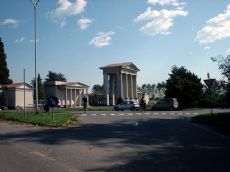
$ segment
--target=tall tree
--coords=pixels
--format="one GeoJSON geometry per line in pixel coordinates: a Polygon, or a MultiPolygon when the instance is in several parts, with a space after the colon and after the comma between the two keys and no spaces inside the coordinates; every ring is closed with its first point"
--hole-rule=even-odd
{"type": "Polygon", "coordinates": [[[65,74],[60,73],[52,72],[54,71],[49,71],[47,75],[45,80],[47,81],[45,82],[54,81],[65,81],[66,83],[67,80],[64,75],[65,74]]]}
{"type": "Polygon", "coordinates": [[[215,57],[211,57],[211,58],[213,62],[217,62],[218,64],[218,66],[220,70],[221,71],[223,76],[227,78],[229,83],[230,83],[230,56],[229,54],[226,58],[220,55],[220,56],[215,57]]]}
{"type": "MultiPolygon", "coordinates": [[[[38,97],[39,101],[43,101],[45,97],[44,92],[44,84],[41,78],[40,74],[39,73],[37,78],[38,88],[38,97]]],[[[35,89],[35,79],[36,78],[33,78],[32,82],[31,80],[31,86],[32,84],[35,89]]],[[[35,90],[34,91],[34,98],[35,96],[35,90]]]]}
{"type": "Polygon", "coordinates": [[[194,73],[192,73],[183,67],[178,68],[177,66],[173,66],[171,72],[169,79],[166,82],[166,89],[165,93],[166,97],[174,97],[178,99],[181,107],[188,107],[193,106],[199,101],[202,94],[202,88],[201,79],[197,77],[194,73]]]}
{"type": "Polygon", "coordinates": [[[96,84],[95,84],[92,89],[92,94],[93,92],[96,96],[97,95],[103,94],[103,86],[96,84]]]}
{"type": "Polygon", "coordinates": [[[230,107],[230,56],[229,54],[226,58],[220,55],[221,56],[215,57],[211,57],[212,61],[219,63],[218,64],[218,66],[224,78],[227,78],[227,82],[226,84],[226,79],[222,80],[222,82],[225,82],[225,101],[227,106],[230,107]]]}
{"type": "Polygon", "coordinates": [[[11,84],[12,82],[11,78],[10,80],[9,77],[9,70],[7,66],[6,57],[7,59],[4,49],[4,45],[0,36],[0,84],[11,84]]]}
{"type": "Polygon", "coordinates": [[[156,92],[155,90],[156,94],[155,92],[155,97],[159,98],[163,98],[165,96],[166,84],[165,82],[160,82],[162,83],[158,83],[156,86],[156,92]]]}

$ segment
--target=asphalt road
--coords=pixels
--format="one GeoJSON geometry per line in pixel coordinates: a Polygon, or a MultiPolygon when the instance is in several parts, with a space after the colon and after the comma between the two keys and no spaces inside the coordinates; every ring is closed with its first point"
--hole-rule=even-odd
{"type": "Polygon", "coordinates": [[[146,172],[144,171],[165,172],[169,171],[182,172],[217,172],[230,172],[230,140],[228,137],[218,134],[211,129],[190,123],[190,117],[199,114],[205,113],[210,110],[201,110],[199,111],[151,112],[134,112],[130,111],[108,112],[88,112],[86,115],[81,112],[74,113],[80,117],[81,123],[82,124],[68,128],[54,128],[35,127],[27,125],[21,125],[12,123],[0,122],[0,171],[5,172],[36,172],[40,171],[50,172],[95,171],[115,171],[146,172]]]}

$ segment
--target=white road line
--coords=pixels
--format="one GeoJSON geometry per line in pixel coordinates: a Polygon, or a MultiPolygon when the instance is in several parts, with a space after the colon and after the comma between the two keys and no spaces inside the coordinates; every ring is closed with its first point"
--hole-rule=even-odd
{"type": "Polygon", "coordinates": [[[114,116],[116,114],[111,114],[109,115],[114,116]]]}
{"type": "Polygon", "coordinates": [[[81,116],[87,116],[87,114],[81,114],[81,116]]]}
{"type": "Polygon", "coordinates": [[[190,113],[186,113],[186,115],[192,114],[190,113]]]}
{"type": "Polygon", "coordinates": [[[99,114],[102,116],[106,116],[106,114],[99,114]]]}
{"type": "Polygon", "coordinates": [[[97,114],[91,114],[91,116],[97,116],[97,114]]]}
{"type": "Polygon", "coordinates": [[[182,112],[178,113],[180,115],[183,113],[180,113],[182,112]]]}
{"type": "Polygon", "coordinates": [[[172,112],[169,114],[173,114],[172,115],[176,113],[172,112]]]}
{"type": "Polygon", "coordinates": [[[150,115],[150,113],[143,113],[146,115],[150,115]]]}
{"type": "Polygon", "coordinates": [[[198,115],[200,113],[193,113],[194,115],[198,115]]]}
{"type": "Polygon", "coordinates": [[[125,114],[122,113],[118,115],[122,116],[125,114]]]}
{"type": "Polygon", "coordinates": [[[143,115],[140,113],[136,113],[136,115],[143,115]]]}
{"type": "Polygon", "coordinates": [[[160,113],[164,115],[167,113],[160,113]]]}
{"type": "Polygon", "coordinates": [[[127,115],[131,115],[130,116],[135,114],[131,113],[127,113],[127,115]]]}

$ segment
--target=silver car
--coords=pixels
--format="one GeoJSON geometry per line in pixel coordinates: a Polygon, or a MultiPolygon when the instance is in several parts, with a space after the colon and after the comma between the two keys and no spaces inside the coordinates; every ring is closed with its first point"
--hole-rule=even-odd
{"type": "Polygon", "coordinates": [[[135,110],[139,110],[140,109],[140,105],[137,103],[133,101],[125,101],[119,104],[117,104],[114,106],[114,110],[118,111],[121,110],[130,110],[134,111],[135,110]]]}

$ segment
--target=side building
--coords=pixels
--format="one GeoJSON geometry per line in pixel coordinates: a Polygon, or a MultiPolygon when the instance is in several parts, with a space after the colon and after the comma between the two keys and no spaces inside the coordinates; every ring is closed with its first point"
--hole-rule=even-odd
{"type": "Polygon", "coordinates": [[[34,89],[30,84],[26,83],[15,83],[11,84],[5,85],[0,85],[0,93],[4,93],[3,92],[7,95],[7,100],[8,108],[13,109],[15,109],[17,106],[24,107],[24,94],[25,96],[25,107],[33,107],[34,104],[33,99],[34,89]]]}
{"type": "Polygon", "coordinates": [[[56,81],[52,81],[50,82],[46,82],[44,85],[44,87],[46,98],[49,98],[50,96],[54,96],[58,98],[60,107],[71,107],[82,106],[82,98],[84,95],[88,96],[88,90],[89,86],[79,82],[70,82],[56,81]]]}

